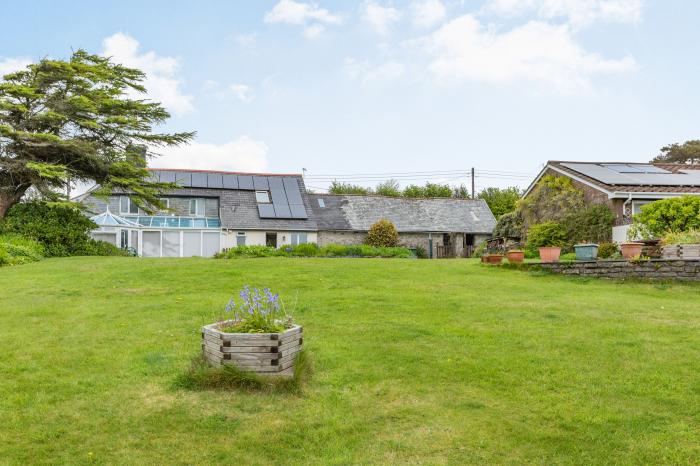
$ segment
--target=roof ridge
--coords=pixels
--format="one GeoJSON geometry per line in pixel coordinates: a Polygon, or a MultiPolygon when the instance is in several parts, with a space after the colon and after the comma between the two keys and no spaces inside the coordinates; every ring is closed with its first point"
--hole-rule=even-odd
{"type": "Polygon", "coordinates": [[[270,173],[248,172],[242,172],[219,170],[188,169],[178,168],[168,168],[152,167],[148,167],[147,170],[150,171],[167,171],[186,172],[209,173],[231,174],[240,175],[267,176],[288,176],[303,177],[303,175],[299,173],[270,173]]]}

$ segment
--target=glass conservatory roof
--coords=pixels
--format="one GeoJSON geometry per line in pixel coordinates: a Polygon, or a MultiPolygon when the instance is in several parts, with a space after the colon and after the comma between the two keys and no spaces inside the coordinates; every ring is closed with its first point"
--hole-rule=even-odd
{"type": "Polygon", "coordinates": [[[129,219],[124,218],[114,214],[107,210],[107,211],[97,215],[91,217],[91,220],[99,226],[116,226],[138,228],[141,226],[139,224],[129,219]]]}
{"type": "Polygon", "coordinates": [[[215,217],[190,217],[168,216],[130,216],[125,218],[138,226],[154,228],[181,228],[204,229],[210,228],[217,229],[221,227],[220,219],[215,217]]]}

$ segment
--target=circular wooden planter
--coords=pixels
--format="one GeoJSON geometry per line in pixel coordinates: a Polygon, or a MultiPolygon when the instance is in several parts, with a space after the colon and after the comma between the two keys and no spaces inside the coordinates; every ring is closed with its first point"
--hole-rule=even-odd
{"type": "Polygon", "coordinates": [[[663,246],[662,251],[662,259],[681,259],[696,260],[700,259],[700,244],[672,244],[670,245],[663,246]]]}
{"type": "Polygon", "coordinates": [[[282,333],[253,334],[247,333],[226,333],[218,330],[218,324],[215,323],[202,327],[202,348],[203,354],[207,361],[214,366],[231,365],[241,370],[259,373],[263,375],[292,375],[295,357],[302,347],[303,341],[303,327],[296,325],[282,333]]]}

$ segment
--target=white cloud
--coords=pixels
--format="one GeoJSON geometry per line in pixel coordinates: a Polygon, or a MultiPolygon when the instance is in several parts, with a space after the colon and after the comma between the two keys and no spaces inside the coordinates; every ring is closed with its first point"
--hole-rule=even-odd
{"type": "Polygon", "coordinates": [[[405,72],[405,65],[394,61],[387,62],[377,66],[371,66],[369,62],[365,61],[358,61],[352,58],[346,58],[343,67],[343,72],[352,79],[360,81],[364,84],[383,83],[394,81],[404,76],[405,72]]]}
{"type": "Polygon", "coordinates": [[[244,84],[232,84],[229,88],[234,94],[237,99],[244,103],[251,103],[254,99],[253,89],[249,86],[244,84]]]}
{"type": "Polygon", "coordinates": [[[326,25],[340,24],[342,20],[341,16],[333,13],[324,8],[320,8],[316,3],[309,3],[299,2],[292,0],[280,0],[270,11],[265,14],[264,21],[267,23],[283,23],[301,26],[305,26],[303,34],[307,38],[312,39],[318,37],[325,29],[326,25]]]}
{"type": "Polygon", "coordinates": [[[583,49],[574,41],[569,25],[555,25],[533,21],[506,32],[500,33],[490,28],[485,28],[472,15],[464,15],[451,21],[430,35],[424,42],[433,59],[428,68],[440,81],[466,80],[497,82],[532,81],[562,92],[569,93],[588,90],[591,86],[591,79],[594,75],[627,72],[637,67],[633,58],[607,59],[583,49]]]}
{"type": "Polygon", "coordinates": [[[28,65],[32,63],[31,59],[24,57],[8,57],[0,60],[0,79],[6,74],[22,70],[28,65]]]}
{"type": "Polygon", "coordinates": [[[325,26],[318,24],[313,24],[310,26],[305,28],[303,33],[306,38],[309,39],[313,39],[317,37],[325,30],[325,26]]]}
{"type": "Polygon", "coordinates": [[[390,6],[383,6],[370,0],[366,0],[362,7],[362,17],[375,31],[381,34],[385,34],[389,32],[391,25],[401,19],[401,13],[396,9],[390,6]]]}
{"type": "Polygon", "coordinates": [[[439,0],[423,0],[414,2],[411,7],[414,25],[427,28],[432,26],[442,21],[446,15],[446,9],[444,4],[439,0]]]}
{"type": "Polygon", "coordinates": [[[252,172],[263,172],[267,170],[267,157],[268,147],[263,141],[256,141],[247,136],[242,136],[235,140],[221,145],[196,142],[188,145],[162,148],[154,150],[162,156],[149,160],[149,166],[156,168],[174,168],[218,170],[252,172]]]}
{"type": "Polygon", "coordinates": [[[544,19],[567,18],[573,25],[582,26],[598,20],[626,23],[636,23],[641,19],[642,1],[638,0],[489,0],[484,9],[488,12],[510,17],[525,14],[534,13],[544,19]]]}
{"type": "Polygon", "coordinates": [[[148,98],[161,102],[170,112],[180,115],[193,111],[192,96],[183,94],[180,88],[181,82],[176,76],[176,72],[179,65],[178,59],[171,57],[162,57],[151,51],[143,53],[139,52],[140,43],[131,36],[121,33],[117,33],[103,40],[103,55],[111,57],[115,63],[119,63],[129,67],[137,68],[146,73],[145,86],[148,92],[148,98]]]}

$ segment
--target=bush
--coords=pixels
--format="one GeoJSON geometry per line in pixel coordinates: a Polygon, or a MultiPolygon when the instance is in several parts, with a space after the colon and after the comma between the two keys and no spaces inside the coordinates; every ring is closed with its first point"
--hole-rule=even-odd
{"type": "Polygon", "coordinates": [[[309,257],[314,257],[318,254],[319,250],[317,244],[313,243],[305,243],[303,244],[299,244],[288,249],[288,251],[292,256],[309,257]]]}
{"type": "Polygon", "coordinates": [[[415,253],[417,258],[420,259],[425,259],[429,258],[429,255],[425,247],[421,246],[417,246],[415,249],[415,253]]]}
{"type": "Polygon", "coordinates": [[[644,238],[650,238],[661,237],[668,232],[683,232],[700,229],[700,196],[685,196],[657,201],[642,206],[640,213],[634,216],[632,228],[629,233],[634,236],[639,235],[644,238]]]}
{"type": "Polygon", "coordinates": [[[608,259],[613,257],[618,251],[618,246],[614,243],[609,242],[599,243],[598,253],[598,257],[604,259],[608,259]]]}
{"type": "Polygon", "coordinates": [[[678,244],[696,244],[700,243],[700,230],[692,230],[685,232],[670,232],[665,235],[664,236],[661,241],[663,245],[678,244]]]}
{"type": "Polygon", "coordinates": [[[575,252],[571,252],[569,253],[561,254],[560,257],[560,261],[575,261],[576,259],[576,254],[575,252]]]}
{"type": "Polygon", "coordinates": [[[526,249],[531,253],[536,253],[539,247],[563,247],[566,245],[567,237],[566,229],[561,224],[551,221],[544,223],[533,225],[528,232],[528,236],[526,249]]]}
{"type": "Polygon", "coordinates": [[[131,254],[127,251],[107,242],[91,239],[87,239],[89,240],[73,250],[72,256],[127,256],[131,254]]]}
{"type": "Polygon", "coordinates": [[[481,241],[476,247],[473,252],[472,256],[476,258],[481,258],[487,251],[487,241],[481,241]]]}
{"type": "Polygon", "coordinates": [[[273,247],[260,245],[248,246],[243,245],[231,248],[224,252],[218,254],[214,257],[221,258],[253,257],[270,257],[287,255],[287,251],[279,250],[273,247]]]}
{"type": "Polygon", "coordinates": [[[565,227],[567,236],[567,248],[573,247],[574,244],[585,242],[599,243],[610,242],[615,216],[608,206],[601,204],[596,204],[588,207],[579,209],[566,216],[562,221],[562,225],[565,227]]]}
{"type": "Polygon", "coordinates": [[[90,244],[91,240],[89,233],[97,226],[76,207],[65,203],[23,202],[14,205],[7,213],[6,217],[0,221],[0,233],[16,233],[30,239],[36,240],[43,245],[46,257],[79,255],[83,252],[91,249],[95,250],[95,246],[90,244]]]}
{"type": "Polygon", "coordinates": [[[504,214],[500,217],[494,229],[493,236],[498,237],[509,237],[522,238],[524,225],[522,215],[517,211],[504,214]]]}
{"type": "Polygon", "coordinates": [[[368,245],[378,247],[394,247],[398,246],[399,238],[398,232],[394,224],[389,220],[385,219],[381,219],[374,224],[369,229],[365,243],[368,245]]]}
{"type": "Polygon", "coordinates": [[[44,258],[44,248],[40,243],[17,234],[10,233],[0,234],[0,265],[15,265],[39,261],[44,258]]]}

